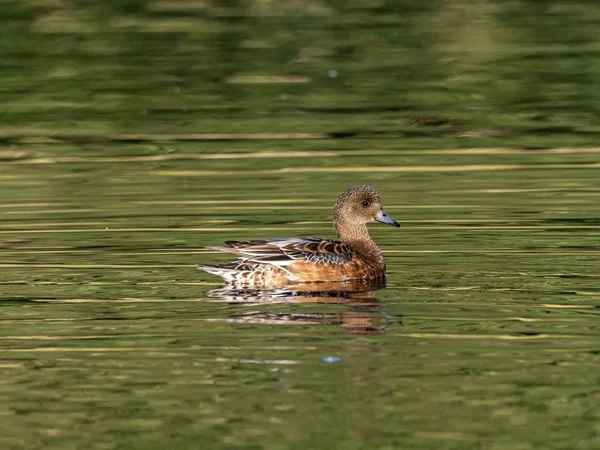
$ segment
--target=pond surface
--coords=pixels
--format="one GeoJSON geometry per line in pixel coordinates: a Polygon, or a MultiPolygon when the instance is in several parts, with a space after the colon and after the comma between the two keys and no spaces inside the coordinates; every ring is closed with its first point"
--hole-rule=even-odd
{"type": "Polygon", "coordinates": [[[168,441],[184,447],[199,445],[215,448],[364,448],[365,441],[376,448],[480,448],[486,441],[496,448],[565,448],[575,434],[584,449],[598,444],[598,277],[598,171],[578,162],[590,153],[559,154],[567,162],[555,168],[555,152],[490,152],[484,166],[474,162],[483,156],[464,153],[388,151],[376,166],[358,151],[269,158],[269,170],[258,153],[225,163],[219,159],[164,160],[160,162],[118,161],[7,163],[2,166],[2,353],[2,400],[8,448],[79,448],[82,443],[100,448],[163,448],[168,441]],[[219,280],[193,268],[196,262],[225,262],[229,256],[201,249],[231,239],[316,235],[334,237],[330,219],[336,196],[350,184],[368,182],[380,188],[386,210],[404,224],[400,229],[374,224],[371,233],[384,250],[388,268],[388,287],[370,295],[211,296],[207,292],[222,287],[219,280]]]}
{"type": "Polygon", "coordinates": [[[5,51],[0,160],[0,442],[2,449],[187,449],[599,449],[600,289],[600,149],[594,146],[597,132],[600,11],[594,2],[512,2],[503,8],[461,2],[408,2],[403,9],[390,6],[393,2],[350,2],[349,6],[285,2],[271,15],[263,2],[239,2],[238,10],[207,2],[129,2],[97,8],[76,1],[70,9],[43,2],[8,2],[2,20],[21,40],[0,41],[5,51]],[[225,263],[230,257],[203,248],[229,240],[302,236],[335,237],[330,219],[337,195],[354,184],[371,184],[380,191],[385,209],[403,226],[370,225],[371,235],[383,250],[388,268],[387,288],[363,292],[223,293],[221,280],[194,268],[196,263],[225,263]]]}

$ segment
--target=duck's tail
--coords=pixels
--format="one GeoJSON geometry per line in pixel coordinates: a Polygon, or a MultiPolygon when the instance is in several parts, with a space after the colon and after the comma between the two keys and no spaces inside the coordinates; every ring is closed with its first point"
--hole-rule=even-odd
{"type": "Polygon", "coordinates": [[[239,272],[238,270],[224,266],[214,265],[210,265],[198,264],[195,266],[199,269],[220,277],[228,283],[232,283],[236,280],[236,276],[239,272]]]}

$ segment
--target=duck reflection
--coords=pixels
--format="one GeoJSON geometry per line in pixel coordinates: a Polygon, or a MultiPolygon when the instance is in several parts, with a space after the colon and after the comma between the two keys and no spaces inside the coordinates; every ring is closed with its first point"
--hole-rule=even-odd
{"type": "Polygon", "coordinates": [[[336,325],[353,334],[382,334],[385,330],[385,324],[380,309],[382,301],[374,296],[375,292],[385,287],[385,280],[380,281],[301,283],[273,290],[262,290],[240,289],[232,286],[213,290],[208,292],[208,296],[216,300],[247,306],[288,303],[337,304],[344,306],[344,310],[339,312],[279,313],[264,311],[255,311],[239,313],[229,319],[230,321],[248,323],[281,324],[312,325],[336,325]]]}

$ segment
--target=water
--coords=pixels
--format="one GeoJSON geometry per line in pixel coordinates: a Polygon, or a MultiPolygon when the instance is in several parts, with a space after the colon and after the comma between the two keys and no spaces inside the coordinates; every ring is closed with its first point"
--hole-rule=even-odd
{"type": "MultiPolygon", "coordinates": [[[[584,449],[597,445],[598,316],[598,198],[597,168],[545,168],[554,152],[486,154],[487,170],[459,171],[478,156],[388,152],[386,171],[364,170],[366,161],[350,152],[334,156],[268,159],[272,167],[290,165],[290,172],[251,175],[263,159],[233,160],[226,176],[220,160],[144,162],[128,161],[30,164],[4,163],[2,190],[2,390],[6,448],[79,448],[83,443],[99,448],[163,448],[167,440],[181,447],[352,448],[436,448],[512,448],[521,441],[524,448],[566,448],[576,434],[584,449]],[[229,257],[201,249],[228,239],[299,235],[332,236],[331,210],[337,194],[349,184],[369,182],[380,188],[385,208],[404,225],[400,229],[373,224],[371,233],[384,250],[389,271],[388,288],[366,296],[208,297],[208,292],[220,287],[219,280],[193,268],[196,262],[223,262],[229,257]],[[293,172],[301,166],[359,167],[359,172],[293,172]],[[533,169],[502,169],[509,159],[511,165],[541,165],[533,169]]],[[[576,165],[590,153],[561,153],[564,164],[576,165]]]]}
{"type": "Polygon", "coordinates": [[[3,7],[5,25],[22,39],[0,41],[5,51],[0,161],[0,442],[5,449],[92,448],[405,449],[594,449],[600,447],[598,289],[600,158],[596,142],[597,100],[595,55],[599,13],[594,3],[518,2],[504,7],[447,1],[397,10],[392,6],[296,4],[239,3],[239,10],[202,2],[181,3],[156,2],[98,7],[83,4],[56,10],[13,1],[3,7]],[[388,270],[388,288],[358,293],[222,293],[220,280],[195,269],[194,264],[226,262],[229,256],[203,249],[230,239],[312,236],[334,237],[330,216],[337,196],[350,185],[365,183],[379,188],[385,209],[403,224],[400,229],[374,223],[371,234],[384,251],[388,270]]]}

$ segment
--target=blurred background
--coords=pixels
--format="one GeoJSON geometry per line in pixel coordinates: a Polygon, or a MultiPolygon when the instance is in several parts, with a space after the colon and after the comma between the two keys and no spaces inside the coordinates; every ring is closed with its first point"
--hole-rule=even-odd
{"type": "Polygon", "coordinates": [[[599,201],[600,9],[599,1],[343,0],[1,0],[0,5],[0,447],[4,449],[364,449],[599,449],[598,418],[600,215],[599,201]],[[387,288],[376,292],[280,295],[223,292],[221,280],[195,269],[195,264],[228,262],[228,256],[204,249],[231,240],[303,236],[336,237],[330,223],[335,199],[350,186],[364,183],[379,188],[385,209],[403,225],[400,229],[374,224],[369,231],[384,253],[388,271],[387,288]]]}
{"type": "MultiPolygon", "coordinates": [[[[303,146],[365,147],[361,139],[369,139],[369,147],[400,148],[502,146],[534,148],[567,145],[594,144],[597,132],[598,106],[600,11],[595,1],[538,1],[474,2],[457,0],[393,1],[146,0],[103,1],[7,0],[1,3],[2,36],[1,41],[2,137],[10,142],[23,138],[57,136],[62,140],[86,142],[111,139],[120,134],[189,134],[287,134],[290,141],[309,136],[291,136],[297,132],[337,142],[302,142],[303,146]]],[[[195,136],[202,141],[211,136],[195,136]]]]}

